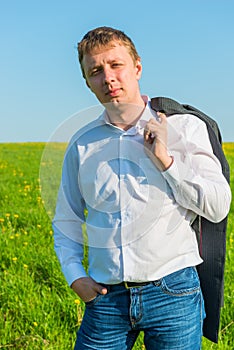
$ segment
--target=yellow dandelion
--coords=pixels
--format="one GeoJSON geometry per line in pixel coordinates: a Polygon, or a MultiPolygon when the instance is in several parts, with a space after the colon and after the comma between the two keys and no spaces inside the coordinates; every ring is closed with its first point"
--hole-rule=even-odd
{"type": "Polygon", "coordinates": [[[23,242],[23,245],[26,246],[28,245],[28,242],[24,241],[26,242],[23,242]]]}
{"type": "Polygon", "coordinates": [[[19,259],[17,257],[13,257],[12,260],[14,262],[15,262],[19,259]]]}
{"type": "Polygon", "coordinates": [[[39,224],[36,225],[38,226],[36,227],[41,228],[41,225],[39,224]]]}
{"type": "Polygon", "coordinates": [[[4,222],[4,218],[0,218],[0,222],[4,222]]]}
{"type": "Polygon", "coordinates": [[[38,323],[37,322],[33,322],[33,326],[36,327],[38,326],[38,323]]]}
{"type": "Polygon", "coordinates": [[[10,217],[10,213],[6,213],[5,215],[8,219],[10,217]]]}
{"type": "Polygon", "coordinates": [[[19,218],[19,215],[18,214],[14,214],[14,218],[17,218],[15,219],[19,218]]]}
{"type": "Polygon", "coordinates": [[[80,300],[79,299],[75,299],[74,302],[76,305],[80,305],[80,300]]]}
{"type": "Polygon", "coordinates": [[[31,186],[29,185],[25,185],[24,187],[24,191],[30,191],[31,186]]]}
{"type": "Polygon", "coordinates": [[[24,269],[27,269],[29,267],[27,266],[29,265],[25,264],[23,265],[24,269]]]}
{"type": "Polygon", "coordinates": [[[50,235],[53,235],[53,231],[51,229],[49,232],[50,235]]]}
{"type": "Polygon", "coordinates": [[[19,237],[20,235],[21,234],[17,233],[16,232],[15,237],[19,237]]]}
{"type": "Polygon", "coordinates": [[[28,232],[24,230],[24,234],[27,235],[28,233],[28,232]]]}
{"type": "Polygon", "coordinates": [[[15,238],[12,234],[9,238],[12,240],[15,238]]]}

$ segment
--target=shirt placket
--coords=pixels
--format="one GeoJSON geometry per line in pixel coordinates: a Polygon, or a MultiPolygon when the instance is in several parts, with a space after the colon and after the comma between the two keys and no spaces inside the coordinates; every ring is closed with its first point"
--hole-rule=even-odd
{"type": "Polygon", "coordinates": [[[129,155],[127,156],[125,155],[130,153],[126,151],[126,147],[130,147],[129,140],[136,134],[137,130],[132,128],[132,129],[120,135],[119,142],[119,189],[120,207],[121,233],[121,241],[123,274],[123,280],[125,281],[129,280],[129,248],[131,251],[131,244],[129,244],[129,240],[131,240],[130,224],[132,216],[131,210],[131,206],[128,205],[128,200],[127,195],[128,189],[128,185],[127,181],[129,181],[128,177],[128,173],[129,155]]]}

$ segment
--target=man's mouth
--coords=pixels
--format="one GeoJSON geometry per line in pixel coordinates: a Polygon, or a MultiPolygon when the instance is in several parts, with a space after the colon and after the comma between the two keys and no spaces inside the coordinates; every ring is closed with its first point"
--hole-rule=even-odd
{"type": "Polygon", "coordinates": [[[120,89],[118,88],[116,89],[108,90],[108,92],[106,94],[112,97],[117,97],[119,95],[120,91],[120,89]]]}

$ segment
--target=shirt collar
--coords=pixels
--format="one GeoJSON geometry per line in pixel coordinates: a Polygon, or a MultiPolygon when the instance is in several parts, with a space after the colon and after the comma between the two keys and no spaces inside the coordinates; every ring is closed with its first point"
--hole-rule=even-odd
{"type": "Polygon", "coordinates": [[[140,118],[136,124],[136,126],[141,127],[139,128],[144,128],[147,122],[152,118],[157,118],[157,114],[156,113],[151,107],[151,99],[147,96],[143,95],[142,97],[145,102],[146,105],[144,110],[140,118]]]}
{"type": "MultiPolygon", "coordinates": [[[[129,134],[138,133],[142,133],[148,121],[152,118],[157,118],[157,115],[155,111],[151,108],[151,104],[150,103],[151,101],[149,97],[145,95],[142,95],[142,99],[143,99],[146,105],[145,104],[145,108],[140,118],[137,122],[135,126],[132,127],[125,132],[123,132],[129,134]]],[[[113,127],[118,129],[120,128],[118,128],[112,124],[111,124],[105,109],[100,117],[100,119],[104,122],[102,123],[110,125],[113,127]]]]}

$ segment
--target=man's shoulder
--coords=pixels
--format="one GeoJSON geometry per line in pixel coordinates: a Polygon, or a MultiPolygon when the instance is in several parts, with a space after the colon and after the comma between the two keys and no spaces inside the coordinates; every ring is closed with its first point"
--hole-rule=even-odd
{"type": "Polygon", "coordinates": [[[169,117],[168,119],[169,123],[170,123],[178,127],[180,126],[184,128],[185,127],[191,127],[193,128],[201,126],[205,126],[205,122],[193,114],[189,113],[183,114],[177,113],[179,114],[174,114],[169,117]]]}

